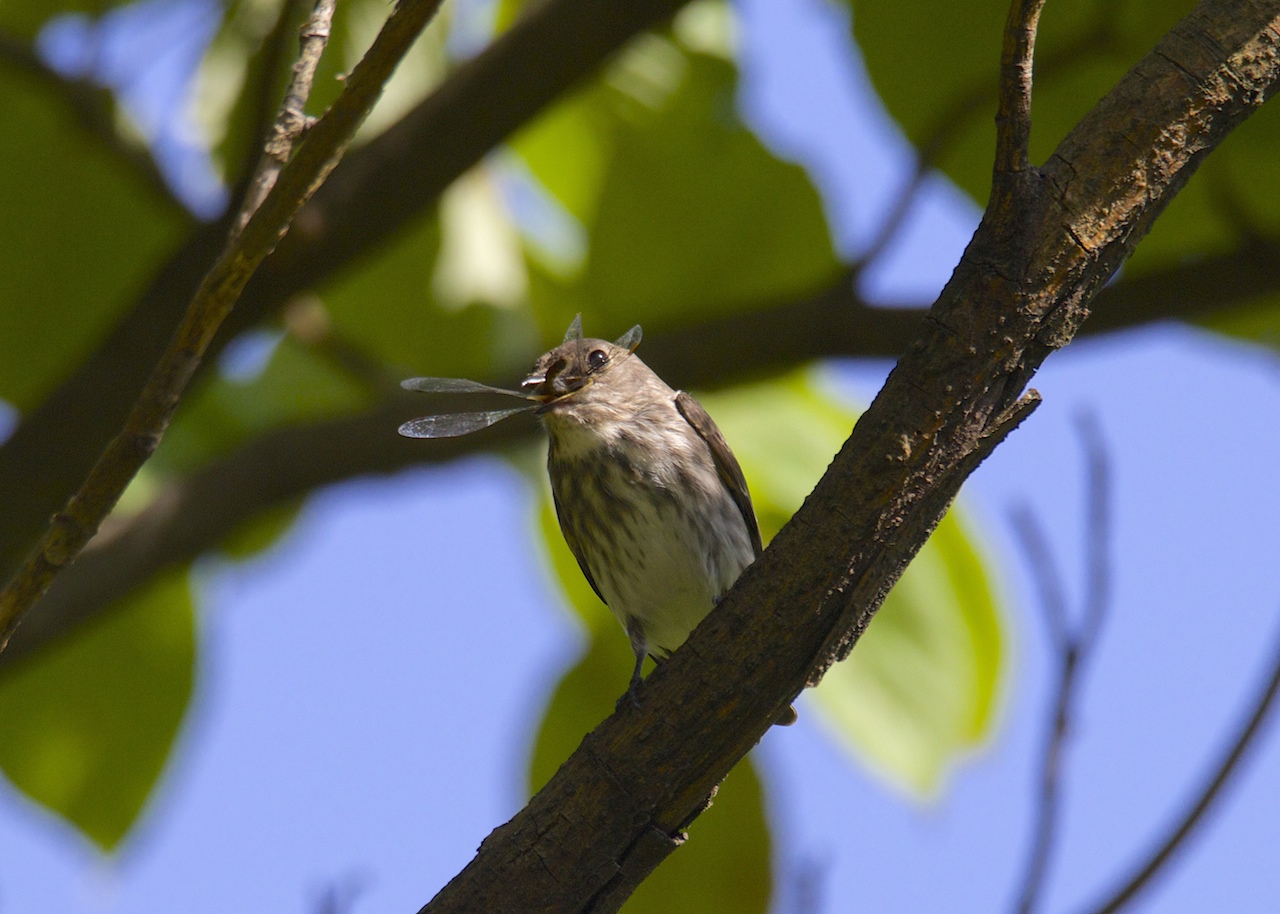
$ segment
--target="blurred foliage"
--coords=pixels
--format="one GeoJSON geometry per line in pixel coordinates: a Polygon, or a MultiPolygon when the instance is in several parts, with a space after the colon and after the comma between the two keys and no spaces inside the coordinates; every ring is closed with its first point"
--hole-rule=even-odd
{"type": "MultiPolygon", "coordinates": [[[[653,331],[730,315],[826,287],[840,272],[820,199],[806,172],[776,155],[743,123],[733,24],[726,6],[704,0],[682,11],[670,28],[641,38],[453,186],[441,202],[384,247],[243,337],[192,389],[157,455],[126,499],[132,512],[163,488],[270,430],[365,409],[410,374],[511,378],[581,310],[591,334],[614,336],[638,321],[653,331]]],[[[78,367],[185,239],[193,224],[106,143],[89,138],[71,100],[76,84],[58,87],[5,57],[0,123],[0,399],[27,413],[78,367]]],[[[191,690],[195,646],[191,599],[181,572],[145,584],[102,622],[0,676],[0,764],[13,784],[109,850],[127,833],[161,772],[191,690]]],[[[900,583],[855,653],[802,705],[879,773],[919,795],[938,790],[949,766],[991,731],[1005,664],[1003,626],[988,584],[993,575],[963,523],[948,518],[900,583]]],[[[848,0],[869,73],[889,112],[918,147],[939,142],[936,165],[978,202],[988,195],[1003,0],[971,2],[848,0]]],[[[703,398],[744,464],[766,538],[791,516],[846,436],[855,417],[802,374],[703,398]]],[[[236,181],[255,158],[254,144],[286,78],[304,2],[282,14],[281,0],[229,1],[191,89],[191,110],[224,177],[236,181]],[[262,61],[274,33],[285,36],[276,67],[262,61]]],[[[1278,230],[1280,111],[1272,106],[1237,130],[1168,209],[1127,270],[1154,272],[1278,230]]],[[[1037,63],[1032,155],[1043,160],[1076,121],[1191,3],[1125,2],[1047,5],[1037,63]]],[[[763,911],[769,895],[769,837],[760,782],[749,764],[731,774],[712,810],[696,822],[688,849],[672,857],[636,895],[627,910],[670,909],[763,911]]],[[[541,534],[569,602],[584,618],[590,648],[556,688],[533,753],[531,783],[540,785],[624,690],[631,664],[626,639],[586,584],[545,507],[541,534]]],[[[447,11],[419,42],[360,136],[367,142],[449,73],[466,50],[447,11]]],[[[388,12],[386,0],[339,2],[332,40],[308,110],[321,112],[388,12]]],[[[13,40],[33,40],[52,17],[75,13],[88,28],[115,3],[0,4],[0,29],[13,40]]],[[[236,556],[266,548],[291,524],[295,505],[276,506],[219,547],[236,556]]],[[[1267,301],[1216,320],[1223,331],[1276,343],[1276,307],[1267,301]]],[[[142,131],[118,105],[106,119],[120,148],[138,149],[142,131]]],[[[524,4],[505,0],[495,10],[497,28],[507,27],[524,4]]],[[[140,69],[162,55],[137,53],[140,69]]]]}
{"type": "Polygon", "coordinates": [[[0,94],[0,158],[9,177],[0,181],[0,211],[6,215],[0,228],[0,398],[23,410],[34,407],[93,348],[127,307],[129,298],[149,277],[183,222],[144,188],[135,174],[97,144],[87,142],[73,115],[46,86],[23,75],[7,80],[0,94]],[[56,180],[22,179],[45,174],[58,176],[56,180]]]}
{"type": "Polygon", "coordinates": [[[513,146],[534,177],[574,227],[558,250],[534,249],[543,256],[532,259],[531,303],[545,332],[555,334],[579,311],[590,314],[610,334],[638,322],[657,328],[699,316],[712,316],[813,291],[832,283],[839,270],[819,197],[803,171],[774,157],[743,124],[736,110],[736,69],[729,59],[695,50],[675,38],[649,36],[632,45],[603,80],[577,93],[517,137],[513,146]]]}
{"type": "Polygon", "coordinates": [[[15,786],[74,825],[103,850],[115,849],[141,812],[165,764],[192,692],[195,657],[194,607],[184,571],[164,575],[128,598],[114,611],[44,653],[34,662],[20,663],[0,680],[0,767],[15,786]]]}

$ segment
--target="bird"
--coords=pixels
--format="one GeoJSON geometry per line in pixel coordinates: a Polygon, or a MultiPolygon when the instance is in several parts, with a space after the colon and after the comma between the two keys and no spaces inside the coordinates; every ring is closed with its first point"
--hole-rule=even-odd
{"type": "MultiPolygon", "coordinates": [[[[547,466],[556,513],[563,536],[589,584],[614,615],[627,635],[636,660],[626,696],[637,704],[645,657],[660,661],[678,648],[762,551],[761,536],[743,471],[720,430],[705,409],[690,394],[671,388],[634,353],[642,336],[638,325],[616,342],[583,337],[579,314],[560,345],[539,357],[521,386],[527,397],[541,405],[535,410],[549,438],[547,466]]],[[[789,725],[796,717],[790,707],[777,721],[789,725]]]]}
{"type": "MultiPolygon", "coordinates": [[[[573,321],[560,345],[539,357],[517,391],[459,378],[419,377],[401,382],[404,389],[432,394],[479,394],[519,398],[523,405],[501,409],[434,413],[402,423],[398,433],[409,438],[447,438],[473,433],[518,414],[534,411],[549,435],[547,464],[553,499],[562,534],[590,586],[621,623],[636,659],[626,697],[637,707],[645,657],[661,662],[678,648],[762,551],[762,540],[744,474],[724,436],[705,409],[689,394],[671,388],[634,353],[643,335],[638,324],[615,342],[583,337],[580,313],[573,321]]],[[[795,707],[787,707],[774,721],[785,726],[796,721],[795,707]]]]}

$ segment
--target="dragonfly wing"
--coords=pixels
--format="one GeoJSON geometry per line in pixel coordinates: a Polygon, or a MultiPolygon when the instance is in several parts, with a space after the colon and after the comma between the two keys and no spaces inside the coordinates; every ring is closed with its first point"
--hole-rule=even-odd
{"type": "Polygon", "coordinates": [[[430,393],[490,393],[526,399],[526,395],[520,392],[496,387],[465,379],[455,378],[412,378],[401,382],[401,387],[407,390],[430,393]]]}
{"type": "Polygon", "coordinates": [[[531,405],[502,410],[454,413],[421,417],[407,422],[400,426],[398,430],[400,435],[412,438],[446,438],[462,436],[488,427],[510,416],[537,408],[535,404],[531,405]]]}

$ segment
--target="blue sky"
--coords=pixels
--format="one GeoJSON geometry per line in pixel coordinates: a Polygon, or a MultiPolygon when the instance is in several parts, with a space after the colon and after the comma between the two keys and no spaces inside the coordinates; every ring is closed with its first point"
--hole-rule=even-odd
{"type": "MultiPolygon", "coordinates": [[[[243,564],[203,563],[197,575],[203,640],[196,700],[173,760],[146,817],[117,859],[103,860],[68,827],[5,788],[0,800],[0,909],[16,912],[315,911],[324,890],[355,891],[353,912],[414,911],[468,860],[481,839],[520,807],[531,738],[551,689],[582,646],[535,543],[535,497],[517,472],[496,459],[480,459],[335,487],[310,501],[293,531],[270,553],[243,564]]],[[[756,756],[765,774],[778,854],[778,914],[796,911],[800,874],[811,874],[820,911],[1002,910],[1010,907],[1027,847],[1050,662],[1040,615],[1011,537],[1007,513],[1015,502],[1029,502],[1050,532],[1074,598],[1083,577],[1083,467],[1072,418],[1083,407],[1097,415],[1115,461],[1115,598],[1097,654],[1087,672],[1065,774],[1067,814],[1044,911],[1072,911],[1087,903],[1148,845],[1222,749],[1280,636],[1280,564],[1275,561],[1280,498],[1274,479],[1280,377],[1273,355],[1187,328],[1166,326],[1076,344],[1051,358],[1034,382],[1047,402],[970,480],[961,499],[994,563],[1012,634],[1012,670],[1000,726],[992,744],[959,768],[944,796],[920,807],[860,770],[801,707],[800,724],[768,733],[756,756]]],[[[771,144],[808,165],[825,194],[838,239],[848,252],[870,233],[905,171],[904,145],[869,95],[838,34],[843,21],[819,0],[744,0],[744,107],[771,144]]],[[[1230,792],[1171,873],[1132,909],[1151,912],[1280,910],[1280,881],[1272,874],[1280,833],[1280,735],[1269,727],[1230,792]]],[[[922,214],[868,288],[884,298],[927,298],[946,281],[978,213],[938,181],[922,214]]],[[[865,403],[889,367],[886,363],[829,365],[831,388],[865,403]]]]}

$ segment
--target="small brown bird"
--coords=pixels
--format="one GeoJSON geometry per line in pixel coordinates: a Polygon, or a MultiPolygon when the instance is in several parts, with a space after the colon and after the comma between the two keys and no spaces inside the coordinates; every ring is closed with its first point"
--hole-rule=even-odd
{"type": "MultiPolygon", "coordinates": [[[[714,421],[694,398],[667,385],[633,353],[642,337],[638,326],[615,343],[582,337],[580,315],[571,325],[562,344],[539,358],[522,384],[525,397],[532,399],[549,437],[548,472],[562,533],[589,583],[625,628],[636,659],[628,694],[636,701],[645,656],[663,659],[682,644],[762,550],[760,532],[741,468],[714,421]]],[[[530,407],[420,419],[402,426],[401,433],[416,437],[436,437],[473,430],[530,407]]],[[[465,381],[418,379],[404,383],[411,389],[434,391],[478,390],[514,394],[465,381]]],[[[796,717],[791,708],[778,721],[790,724],[796,717]]]]}
{"type": "Polygon", "coordinates": [[[631,682],[632,695],[640,682],[644,656],[664,657],[677,648],[761,551],[760,534],[742,471],[715,423],[695,399],[668,386],[633,353],[639,341],[638,328],[616,344],[583,337],[576,319],[562,345],[542,356],[521,386],[543,405],[539,413],[549,437],[548,469],[560,527],[586,578],[627,631],[636,660],[631,682]]]}

